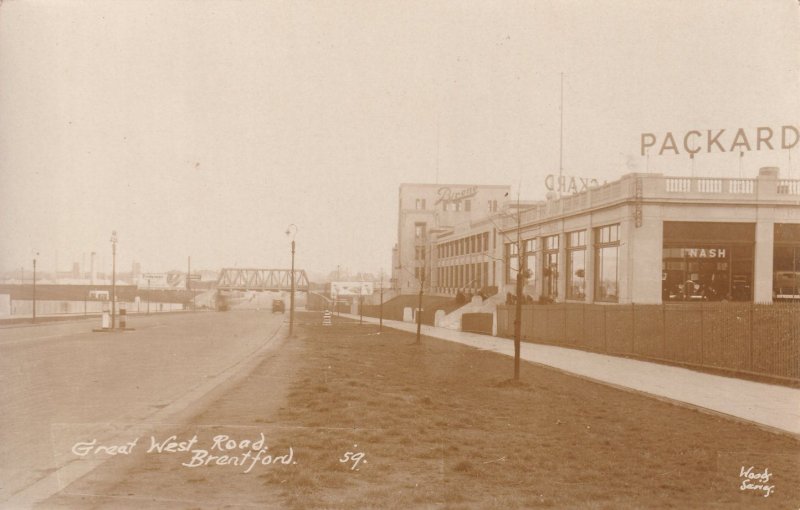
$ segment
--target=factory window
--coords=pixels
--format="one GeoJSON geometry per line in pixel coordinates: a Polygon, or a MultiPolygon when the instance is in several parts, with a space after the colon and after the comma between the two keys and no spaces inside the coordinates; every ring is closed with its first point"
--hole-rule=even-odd
{"type": "Polygon", "coordinates": [[[595,301],[618,302],[618,290],[619,225],[611,225],[595,229],[595,244],[596,248],[595,269],[595,301]]]}
{"type": "Polygon", "coordinates": [[[415,223],[415,240],[420,241],[424,241],[426,237],[426,223],[415,223]]]}
{"type": "Polygon", "coordinates": [[[420,198],[416,199],[415,206],[417,210],[425,210],[426,208],[426,200],[424,199],[418,199],[420,198]]]}
{"type": "Polygon", "coordinates": [[[523,245],[525,268],[528,272],[528,280],[527,284],[531,285],[535,284],[536,274],[536,238],[525,240],[523,245]]]}

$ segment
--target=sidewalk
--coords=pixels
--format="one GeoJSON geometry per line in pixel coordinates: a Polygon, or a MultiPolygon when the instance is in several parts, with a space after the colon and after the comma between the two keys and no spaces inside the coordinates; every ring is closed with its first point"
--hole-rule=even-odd
{"type": "MultiPolygon", "coordinates": [[[[703,408],[793,434],[800,435],[800,390],[698,372],[683,368],[565,348],[522,342],[521,347],[521,359],[552,367],[600,382],[703,408]]],[[[514,355],[514,340],[422,325],[422,335],[450,341],[510,356],[514,355]]],[[[417,324],[383,319],[384,326],[415,333],[417,324]]],[[[378,323],[378,319],[364,316],[364,322],[378,323]]],[[[359,315],[341,314],[349,318],[359,320],[359,315]]]]}

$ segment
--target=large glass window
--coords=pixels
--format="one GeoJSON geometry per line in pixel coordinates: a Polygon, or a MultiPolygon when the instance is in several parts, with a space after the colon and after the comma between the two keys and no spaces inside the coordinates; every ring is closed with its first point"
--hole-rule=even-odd
{"type": "Polygon", "coordinates": [[[568,252],[567,253],[567,299],[578,300],[585,300],[585,294],[586,231],[582,230],[569,233],[567,237],[568,252]]]}
{"type": "Polygon", "coordinates": [[[618,291],[619,225],[611,225],[595,229],[595,244],[596,248],[595,271],[595,301],[617,302],[619,298],[618,291]]]}
{"type": "Polygon", "coordinates": [[[749,223],[679,222],[664,222],[664,242],[662,268],[662,301],[718,301],[723,300],[752,301],[752,291],[754,256],[755,224],[749,223]]]}
{"type": "Polygon", "coordinates": [[[559,235],[544,237],[543,240],[542,273],[543,281],[542,293],[544,297],[555,300],[558,296],[558,265],[559,235]]]}
{"type": "Polygon", "coordinates": [[[774,232],[773,281],[773,300],[800,300],[800,224],[775,224],[774,232]]]}
{"type": "Polygon", "coordinates": [[[515,283],[519,266],[518,247],[517,243],[506,243],[505,247],[506,259],[506,284],[515,283]]]}
{"type": "Polygon", "coordinates": [[[528,276],[527,285],[534,285],[536,277],[536,239],[529,239],[523,242],[525,268],[528,272],[529,278],[528,276]]]}

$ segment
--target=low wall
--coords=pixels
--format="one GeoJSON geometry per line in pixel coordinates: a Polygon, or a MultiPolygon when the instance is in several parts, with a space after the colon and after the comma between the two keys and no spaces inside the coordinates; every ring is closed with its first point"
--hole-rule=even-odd
{"type": "Polygon", "coordinates": [[[461,317],[461,331],[463,331],[491,335],[493,326],[493,313],[464,313],[461,317]]]}
{"type": "MultiPolygon", "coordinates": [[[[36,316],[61,315],[89,315],[102,313],[105,306],[110,311],[110,303],[106,301],[70,301],[36,300],[36,316]]],[[[33,305],[32,300],[12,300],[10,304],[10,315],[4,315],[5,318],[26,317],[32,317],[33,305]]],[[[180,303],[172,303],[150,302],[149,309],[150,313],[177,311],[185,309],[184,305],[180,303]]],[[[138,302],[117,302],[117,309],[125,308],[128,313],[147,313],[149,304],[145,301],[138,302]]]]}
{"type": "MultiPolygon", "coordinates": [[[[521,315],[521,335],[523,340],[556,345],[616,355],[628,355],[642,358],[788,379],[800,381],[800,305],[793,303],[760,304],[742,303],[709,303],[646,305],[569,304],[523,305],[521,315]]],[[[497,336],[513,338],[515,310],[513,305],[497,305],[497,336]]]]}

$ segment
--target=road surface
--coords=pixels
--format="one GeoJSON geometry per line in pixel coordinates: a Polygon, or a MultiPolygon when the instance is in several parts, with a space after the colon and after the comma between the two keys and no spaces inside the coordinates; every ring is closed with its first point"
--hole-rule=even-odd
{"type": "Polygon", "coordinates": [[[23,507],[53,494],[82,473],[70,472],[70,464],[76,457],[69,452],[74,441],[111,440],[135,427],[162,422],[198,399],[245,365],[258,351],[268,347],[289,315],[247,309],[242,311],[140,316],[129,317],[128,326],[136,330],[119,333],[92,333],[98,321],[92,320],[30,326],[0,327],[0,508],[23,507]]]}

